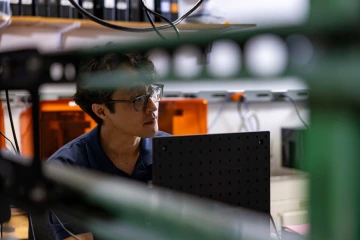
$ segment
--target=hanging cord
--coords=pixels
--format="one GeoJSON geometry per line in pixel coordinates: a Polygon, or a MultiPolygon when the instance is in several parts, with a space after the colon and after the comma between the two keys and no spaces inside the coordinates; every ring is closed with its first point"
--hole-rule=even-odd
{"type": "Polygon", "coordinates": [[[80,239],[66,228],[57,216],[51,209],[50,211],[55,217],[60,224],[67,233],[76,240],[80,240],[80,239]]]}
{"type": "Polygon", "coordinates": [[[270,213],[270,218],[273,225],[274,229],[275,232],[278,240],[280,240],[280,237],[276,227],[275,223],[271,214],[270,213]]]}
{"type": "Polygon", "coordinates": [[[252,111],[251,112],[246,104],[247,111],[244,116],[242,110],[242,103],[245,103],[246,100],[244,96],[242,96],[238,102],[237,107],[238,112],[241,122],[241,123],[238,130],[240,133],[243,129],[247,132],[252,131],[259,131],[260,129],[260,122],[256,112],[252,111]],[[255,128],[253,129],[251,128],[253,127],[249,126],[252,119],[254,119],[256,124],[255,128]]]}
{"type": "Polygon", "coordinates": [[[1,135],[9,142],[10,142],[15,152],[17,152],[17,151],[13,143],[10,139],[6,137],[2,131],[0,131],[0,135],[1,135]]]}
{"type": "Polygon", "coordinates": [[[298,106],[295,100],[290,97],[286,95],[283,95],[283,98],[287,99],[293,104],[296,111],[297,115],[299,119],[306,128],[307,130],[311,129],[309,127],[303,119],[300,114],[300,112],[298,108],[298,106]]]}
{"type": "Polygon", "coordinates": [[[152,19],[149,14],[149,12],[158,17],[162,19],[168,23],[175,31],[175,32],[177,35],[177,39],[180,39],[180,33],[178,29],[171,21],[160,14],[157,13],[148,8],[145,4],[144,0],[141,0],[141,4],[145,11],[146,15],[150,22],[150,23],[155,31],[163,40],[167,40],[159,31],[155,25],[152,19]]]}
{"type": "Polygon", "coordinates": [[[16,150],[19,154],[20,152],[20,151],[17,139],[14,125],[13,120],[10,104],[10,101],[9,94],[8,90],[5,90],[6,95],[6,99],[8,111],[12,131],[15,144],[16,148],[16,150]]]}

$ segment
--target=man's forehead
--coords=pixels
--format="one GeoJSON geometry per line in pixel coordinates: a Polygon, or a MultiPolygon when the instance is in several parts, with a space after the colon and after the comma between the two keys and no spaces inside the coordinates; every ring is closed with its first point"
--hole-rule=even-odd
{"type": "Polygon", "coordinates": [[[135,93],[141,91],[148,90],[151,85],[152,84],[139,83],[141,84],[137,83],[135,84],[131,84],[127,86],[123,86],[118,89],[119,91],[128,93],[132,94],[130,93],[135,93]]]}

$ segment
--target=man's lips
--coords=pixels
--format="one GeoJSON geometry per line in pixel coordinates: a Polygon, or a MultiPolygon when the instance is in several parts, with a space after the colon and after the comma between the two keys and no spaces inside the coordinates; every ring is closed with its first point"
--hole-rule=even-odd
{"type": "Polygon", "coordinates": [[[152,124],[156,123],[157,119],[155,118],[153,118],[149,120],[144,123],[145,124],[152,124]]]}

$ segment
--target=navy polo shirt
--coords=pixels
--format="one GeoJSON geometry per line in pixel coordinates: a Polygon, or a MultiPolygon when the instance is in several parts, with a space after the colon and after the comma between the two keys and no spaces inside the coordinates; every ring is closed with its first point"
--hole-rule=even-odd
{"type": "MultiPolygon", "coordinates": [[[[144,182],[152,180],[152,138],[142,138],[140,142],[140,154],[132,174],[130,175],[117,168],[105,153],[100,144],[100,125],[91,130],[91,131],[80,136],[62,147],[49,158],[47,162],[59,162],[63,164],[72,165],[91,169],[118,176],[125,177],[144,182]]],[[[54,231],[57,240],[64,239],[71,236],[63,228],[53,215],[50,213],[50,223],[54,231]]],[[[75,224],[62,220],[62,222],[69,231],[76,235],[77,234],[88,232],[75,224]]],[[[155,136],[167,136],[171,134],[160,131],[155,136]]]]}

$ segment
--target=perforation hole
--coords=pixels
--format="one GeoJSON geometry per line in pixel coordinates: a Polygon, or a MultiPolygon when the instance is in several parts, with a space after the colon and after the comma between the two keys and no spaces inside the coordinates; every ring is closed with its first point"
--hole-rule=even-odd
{"type": "Polygon", "coordinates": [[[212,185],[212,183],[209,183],[210,188],[212,185]]]}
{"type": "Polygon", "coordinates": [[[162,165],[160,164],[159,163],[158,168],[162,168],[162,165]]]}
{"type": "Polygon", "coordinates": [[[219,182],[218,185],[221,186],[222,184],[222,182],[219,182]]]}
{"type": "Polygon", "coordinates": [[[228,185],[231,185],[233,183],[230,181],[229,180],[228,185]]]}
{"type": "Polygon", "coordinates": [[[222,163],[222,160],[219,160],[219,163],[222,163]]]}
{"type": "Polygon", "coordinates": [[[191,189],[194,187],[191,185],[188,187],[191,189]]]}
{"type": "Polygon", "coordinates": [[[180,173],[179,178],[182,178],[184,176],[181,174],[180,173]]]}
{"type": "Polygon", "coordinates": [[[231,170],[228,170],[228,174],[231,174],[231,170]]]}
{"type": "Polygon", "coordinates": [[[228,194],[228,196],[231,196],[232,195],[230,191],[228,194]]]}
{"type": "Polygon", "coordinates": [[[228,148],[228,152],[231,152],[231,148],[228,148]]]}
{"type": "Polygon", "coordinates": [[[247,148],[248,152],[250,149],[248,146],[247,148]]]}
{"type": "Polygon", "coordinates": [[[228,140],[231,140],[231,137],[228,137],[228,140]]]}
{"type": "Polygon", "coordinates": [[[247,139],[249,139],[249,136],[247,136],[247,139]]]}
{"type": "Polygon", "coordinates": [[[258,139],[258,135],[256,135],[256,139],[258,139]]]}
{"type": "Polygon", "coordinates": [[[173,167],[172,166],[171,162],[169,165],[169,168],[173,167]]]}
{"type": "Polygon", "coordinates": [[[191,162],[188,164],[191,166],[194,164],[191,162]]]}
{"type": "Polygon", "coordinates": [[[222,175],[222,171],[219,171],[218,174],[221,175],[222,175]]]}
{"type": "Polygon", "coordinates": [[[202,176],[204,174],[200,173],[199,172],[199,176],[202,176]]]}
{"type": "Polygon", "coordinates": [[[240,148],[237,148],[237,151],[240,151],[240,148]]]}
{"type": "Polygon", "coordinates": [[[199,184],[200,189],[203,185],[201,184],[199,184]]]}
{"type": "Polygon", "coordinates": [[[212,172],[209,172],[210,177],[212,174],[212,172]]]}
{"type": "Polygon", "coordinates": [[[181,163],[178,165],[181,167],[184,165],[181,163]]]}
{"type": "Polygon", "coordinates": [[[221,197],[222,197],[222,193],[219,193],[218,196],[221,197]]]}

